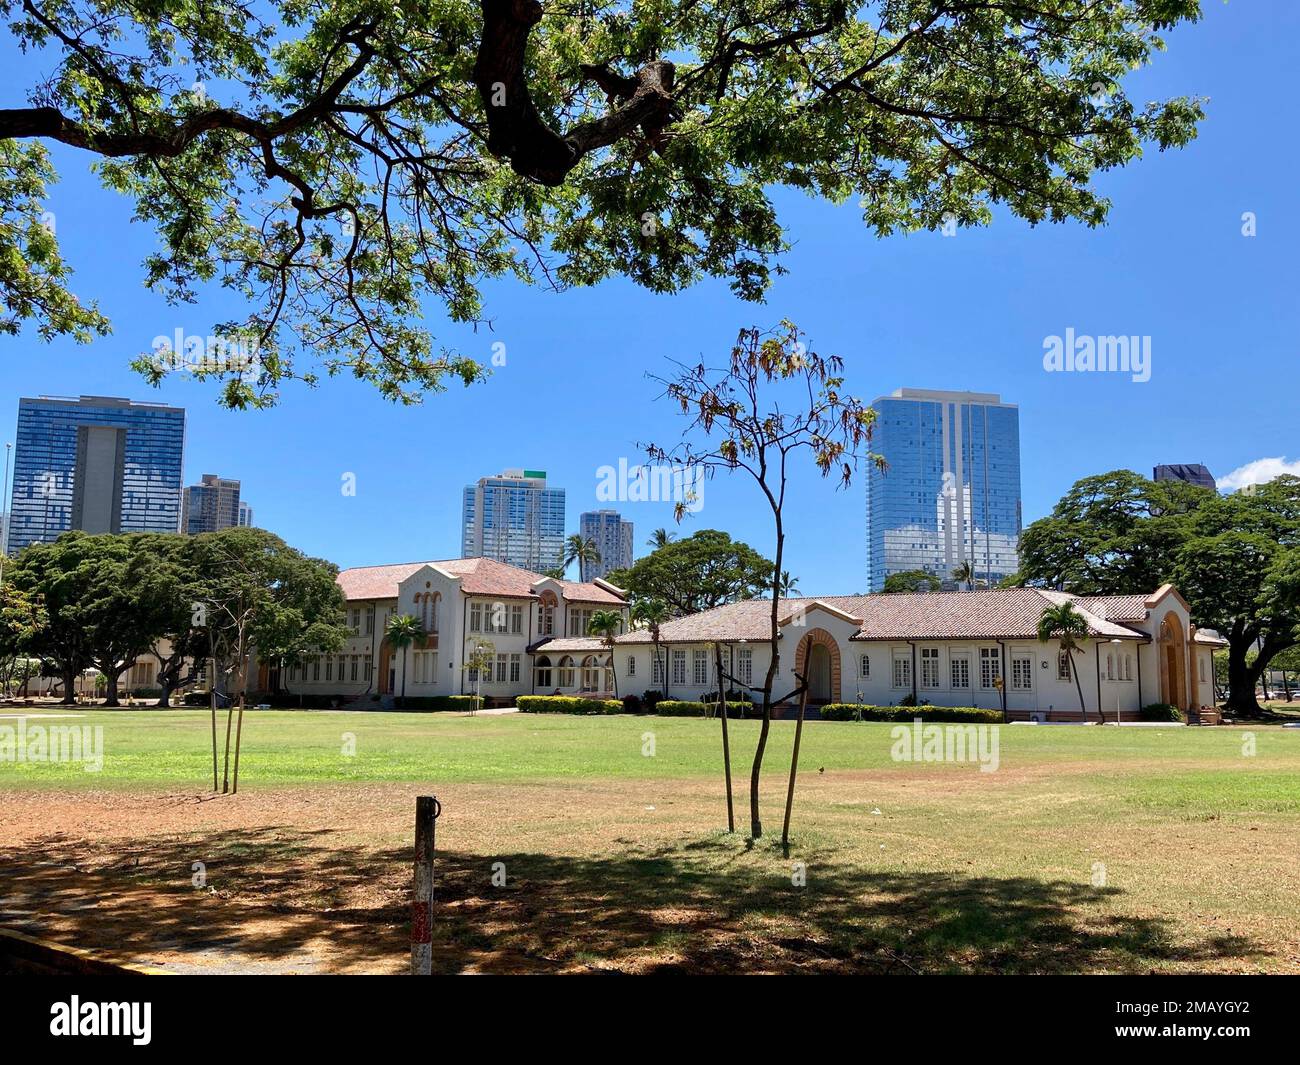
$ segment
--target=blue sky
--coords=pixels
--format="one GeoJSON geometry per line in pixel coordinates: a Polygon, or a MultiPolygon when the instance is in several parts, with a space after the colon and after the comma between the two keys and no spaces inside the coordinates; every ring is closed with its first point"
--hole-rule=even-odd
{"type": "MultiPolygon", "coordinates": [[[[57,153],[64,177],[49,201],[80,295],[98,297],[116,332],[88,347],[23,337],[0,339],[4,437],[11,440],[19,395],[108,394],[180,404],[188,409],[187,484],[206,471],[239,478],[260,525],[343,566],[457,556],[461,489],[479,476],[518,466],[547,470],[552,484],[568,489],[569,526],[594,505],[598,466],[641,460],[636,441],[671,439],[679,427],[645,373],[663,370],[667,356],[693,360],[725,354],[739,327],[791,318],[806,330],[815,349],[845,358],[849,388],[868,401],[902,386],[993,391],[1020,406],[1025,522],[1043,515],[1076,478],[1121,466],[1145,473],[1157,462],[1203,462],[1218,476],[1263,458],[1300,459],[1294,398],[1300,314],[1297,296],[1296,142],[1279,127],[1282,105],[1291,95],[1300,4],[1207,1],[1204,21],[1171,34],[1169,52],[1129,82],[1137,99],[1192,93],[1210,98],[1200,138],[1185,150],[1150,156],[1098,183],[1115,203],[1106,229],[1025,224],[1002,214],[985,230],[876,239],[862,225],[855,204],[837,208],[790,193],[778,198],[794,248],[764,307],[737,302],[722,284],[706,283],[678,296],[654,296],[622,281],[562,294],[498,283],[487,289],[492,331],[451,328],[430,303],[430,323],[438,337],[486,360],[495,341],[506,344],[506,363],[488,384],[431,397],[419,408],[394,408],[360,383],[337,378],[314,390],[290,386],[276,410],[235,413],[217,407],[214,386],[178,378],[153,391],[126,367],[159,334],[210,332],[212,323],[235,315],[226,299],[174,308],[143,290],[139,263],[151,248],[151,232],[128,225],[129,205],[97,186],[78,152],[57,153]],[[1072,326],[1078,334],[1151,335],[1152,375],[1145,384],[1117,374],[1048,374],[1042,368],[1043,340],[1072,326]],[[1257,236],[1241,236],[1242,213],[1257,216],[1257,236]],[[346,473],[356,476],[356,496],[339,491],[346,473]]],[[[807,468],[795,478],[788,520],[788,565],[807,595],[865,589],[865,503],[860,485],[839,492],[807,468]]],[[[771,518],[749,482],[710,481],[702,509],[682,530],[717,526],[769,553],[771,518]]],[[[622,504],[635,526],[638,553],[652,528],[674,524],[668,505],[622,504]]],[[[5,54],[8,70],[31,63],[5,54]]]]}

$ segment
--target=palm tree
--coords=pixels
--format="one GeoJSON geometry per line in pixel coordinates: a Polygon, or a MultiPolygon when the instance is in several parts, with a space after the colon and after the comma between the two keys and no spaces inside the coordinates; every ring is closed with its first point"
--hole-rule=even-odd
{"type": "Polygon", "coordinates": [[[584,537],[576,533],[571,535],[566,539],[564,552],[562,558],[562,564],[565,569],[574,562],[579,563],[580,575],[583,566],[590,565],[599,565],[601,561],[601,555],[594,538],[584,537]]]}
{"type": "MultiPolygon", "coordinates": [[[[1078,671],[1072,662],[1075,651],[1082,653],[1081,641],[1089,636],[1087,620],[1068,601],[1044,608],[1038,621],[1038,638],[1040,642],[1047,643],[1057,640],[1061,653],[1065,654],[1069,670],[1074,679],[1079,700],[1082,718],[1086,720],[1086,711],[1078,671]]],[[[1099,702],[1098,712],[1104,725],[1106,719],[1099,702]]]]}
{"type": "Polygon", "coordinates": [[[402,653],[401,705],[404,707],[407,658],[407,653],[412,644],[424,640],[427,636],[421,620],[412,615],[394,615],[389,619],[385,631],[385,637],[391,649],[400,649],[402,653]]]}
{"type": "Polygon", "coordinates": [[[675,539],[675,534],[669,532],[663,528],[656,528],[647,542],[647,546],[653,550],[657,550],[666,546],[675,539]]]}
{"type": "Polygon", "coordinates": [[[667,675],[660,654],[660,625],[669,618],[669,612],[665,602],[656,598],[637,599],[632,611],[632,617],[634,621],[645,626],[649,630],[656,662],[659,664],[661,681],[667,675]]]}
{"type": "Polygon", "coordinates": [[[598,610],[591,615],[588,625],[588,634],[601,637],[609,652],[610,672],[613,683],[613,696],[618,699],[617,682],[613,653],[615,638],[622,632],[623,618],[619,611],[611,610],[598,610]]]}
{"type": "Polygon", "coordinates": [[[792,577],[788,570],[783,570],[780,579],[780,598],[787,598],[792,596],[799,591],[799,587],[798,578],[792,577]]]}
{"type": "Polygon", "coordinates": [[[951,573],[952,579],[960,584],[965,583],[968,590],[973,590],[975,579],[975,573],[973,565],[970,560],[966,560],[958,564],[951,573]]]}

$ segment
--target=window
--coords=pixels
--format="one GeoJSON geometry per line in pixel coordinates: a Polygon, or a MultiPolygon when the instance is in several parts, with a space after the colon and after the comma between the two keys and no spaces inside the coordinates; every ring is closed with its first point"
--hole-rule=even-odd
{"type": "Polygon", "coordinates": [[[860,678],[870,678],[870,660],[869,655],[864,653],[860,655],[859,674],[860,678]]]}
{"type": "Polygon", "coordinates": [[[496,656],[496,679],[497,683],[506,683],[508,672],[508,656],[503,653],[496,656]]]}
{"type": "MultiPolygon", "coordinates": [[[[372,675],[371,671],[372,665],[370,654],[366,653],[363,657],[364,680],[367,682],[371,681],[372,675]]],[[[435,663],[436,661],[436,654],[435,656],[435,663]]]]}
{"type": "Polygon", "coordinates": [[[708,651],[701,649],[695,649],[693,656],[693,678],[695,686],[703,686],[708,684],[708,651]]]}
{"type": "Polygon", "coordinates": [[[1115,667],[1114,654],[1108,652],[1106,666],[1106,679],[1109,681],[1115,681],[1115,667]]]}
{"type": "Polygon", "coordinates": [[[372,604],[365,608],[365,624],[364,635],[373,635],[375,620],[375,606],[372,604]]]}
{"type": "Polygon", "coordinates": [[[513,634],[521,634],[523,630],[523,607],[520,605],[512,605],[510,608],[510,632],[513,634]]]}
{"type": "Polygon", "coordinates": [[[1070,653],[1064,650],[1058,652],[1057,666],[1058,664],[1058,680],[1070,680],[1072,675],[1071,672],[1071,662],[1070,653]]]}
{"type": "Polygon", "coordinates": [[[470,610],[470,632],[478,632],[482,631],[482,606],[478,603],[471,603],[470,610]]]}
{"type": "Polygon", "coordinates": [[[550,688],[552,685],[552,675],[551,664],[549,656],[544,655],[537,658],[535,663],[536,679],[536,684],[538,688],[550,688]]]}
{"type": "Polygon", "coordinates": [[[893,688],[905,688],[911,686],[911,660],[908,656],[896,654],[893,659],[893,688]]]}
{"type": "Polygon", "coordinates": [[[601,670],[596,656],[588,655],[582,661],[582,691],[597,691],[600,686],[600,679],[601,670]]]}
{"type": "Polygon", "coordinates": [[[741,648],[738,653],[738,679],[747,686],[753,685],[753,650],[749,648],[741,648]]]}
{"type": "Polygon", "coordinates": [[[563,656],[560,660],[558,668],[559,680],[559,687],[564,688],[572,688],[575,684],[575,669],[573,659],[568,656],[563,656]]]}
{"type": "Polygon", "coordinates": [[[569,621],[568,636],[587,636],[587,627],[593,612],[589,609],[569,608],[569,621]]]}
{"type": "Polygon", "coordinates": [[[509,655],[509,681],[512,683],[518,683],[521,675],[521,664],[522,656],[516,652],[509,655]]]}
{"type": "Polygon", "coordinates": [[[663,682],[663,664],[661,654],[658,650],[652,650],[652,684],[657,687],[661,687],[663,682]]]}
{"type": "Polygon", "coordinates": [[[1129,681],[1133,681],[1133,658],[1131,654],[1126,654],[1124,661],[1125,680],[1129,681]]]}
{"type": "Polygon", "coordinates": [[[981,688],[986,689],[992,689],[996,687],[1001,675],[1000,666],[999,648],[990,648],[986,647],[980,649],[980,668],[981,688]]]}
{"type": "Polygon", "coordinates": [[[632,655],[627,656],[626,674],[628,678],[634,678],[636,675],[636,658],[632,655]]]}
{"type": "Polygon", "coordinates": [[[1018,655],[1012,657],[1012,672],[1011,685],[1013,690],[1024,691],[1033,690],[1033,658],[1025,655],[1018,655]]]}
{"type": "Polygon", "coordinates": [[[950,666],[951,688],[956,689],[970,689],[970,659],[968,654],[955,654],[950,656],[950,666]]]}
{"type": "Polygon", "coordinates": [[[505,632],[507,623],[505,604],[498,602],[491,604],[484,604],[484,630],[491,632],[505,632]]]}
{"type": "Polygon", "coordinates": [[[546,636],[554,635],[555,625],[555,612],[557,601],[553,593],[549,591],[544,592],[540,601],[539,622],[539,635],[546,636]]]}
{"type": "Polygon", "coordinates": [[[683,649],[674,649],[672,652],[672,683],[678,685],[684,685],[686,682],[686,651],[683,649]]]}
{"type": "Polygon", "coordinates": [[[921,668],[921,686],[927,688],[939,688],[939,650],[935,648],[922,648],[920,652],[921,668]]]}
{"type": "Polygon", "coordinates": [[[360,657],[359,655],[350,656],[350,680],[354,682],[358,680],[360,657]]]}
{"type": "Polygon", "coordinates": [[[325,661],[325,680],[328,682],[333,680],[333,664],[334,660],[332,656],[326,656],[325,661]]]}
{"type": "Polygon", "coordinates": [[[1199,659],[1199,679],[1202,683],[1206,682],[1207,678],[1206,660],[1202,655],[1199,659]]]}
{"type": "Polygon", "coordinates": [[[312,656],[312,680],[316,682],[320,681],[321,677],[321,661],[320,656],[312,656]]]}
{"type": "Polygon", "coordinates": [[[353,608],[350,612],[350,620],[349,627],[355,633],[359,633],[361,622],[361,612],[360,608],[353,608]]]}

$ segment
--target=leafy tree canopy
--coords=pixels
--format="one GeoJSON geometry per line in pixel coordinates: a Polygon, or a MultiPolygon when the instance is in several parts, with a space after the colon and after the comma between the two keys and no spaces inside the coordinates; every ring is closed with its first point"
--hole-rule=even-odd
{"type": "MultiPolygon", "coordinates": [[[[110,329],[95,300],[77,298],[47,207],[57,144],[90,161],[103,185],[125,196],[159,240],[142,266],[145,284],[172,301],[193,301],[206,283],[225,285],[248,307],[244,319],[214,324],[222,348],[186,368],[220,380],[229,406],[271,404],[282,382],[348,372],[407,403],[453,379],[473,383],[487,372],[479,362],[440,346],[421,322],[430,295],[457,322],[483,320],[482,281],[503,275],[560,286],[587,285],[620,274],[655,292],[673,292],[707,275],[726,279],[742,299],[761,299],[786,243],[770,194],[778,185],[860,205],[865,224],[878,233],[987,223],[996,204],[1029,221],[1104,222],[1110,204],[1092,188],[1093,175],[1131,162],[1146,146],[1179,147],[1194,137],[1202,106],[1193,98],[1140,103],[1125,94],[1124,78],[1153,59],[1170,27],[1199,18],[1198,0],[870,0],[735,0],[706,4],[662,0],[597,0],[544,6],[536,0],[150,0],[0,0],[11,39],[43,73],[25,87],[25,105],[0,110],[0,329],[90,339],[110,329]]],[[[174,353],[154,352],[136,364],[153,381],[175,368],[174,353]]]]}
{"type": "Polygon", "coordinates": [[[942,582],[940,578],[933,574],[920,570],[896,572],[887,576],[882,589],[884,593],[917,592],[936,592],[942,590],[942,582]]]}
{"type": "Polygon", "coordinates": [[[1124,469],[1078,481],[1045,519],[1031,524],[1022,535],[1019,581],[1085,595],[1148,593],[1172,581],[1188,601],[1195,623],[1217,629],[1228,641],[1229,707],[1241,716],[1260,713],[1254,694],[1257,679],[1275,654],[1296,643],[1300,629],[1300,478],[1283,476],[1248,493],[1224,496],[1180,482],[1154,482],[1124,469]],[[1249,658],[1258,641],[1259,655],[1249,658]]]}

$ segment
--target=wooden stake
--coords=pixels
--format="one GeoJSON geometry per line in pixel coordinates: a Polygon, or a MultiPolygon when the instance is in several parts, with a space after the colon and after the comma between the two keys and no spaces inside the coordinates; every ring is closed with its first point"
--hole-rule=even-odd
{"type": "Polygon", "coordinates": [[[782,838],[783,849],[788,857],[789,841],[789,831],[797,772],[802,726],[804,719],[808,695],[807,685],[803,677],[798,677],[802,686],[793,747],[791,769],[789,779],[782,838]]]}
{"type": "Polygon", "coordinates": [[[244,712],[243,698],[241,696],[236,729],[235,752],[233,778],[232,793],[237,793],[238,785],[239,762],[240,756],[242,732],[242,720],[244,712]]]}
{"type": "Polygon", "coordinates": [[[413,897],[411,908],[411,975],[430,975],[432,959],[433,882],[433,863],[435,847],[435,823],[440,807],[434,796],[421,796],[416,799],[415,851],[413,897]]]}
{"type": "Polygon", "coordinates": [[[725,772],[728,825],[728,833],[734,833],[734,809],[730,763],[727,715],[727,705],[724,690],[721,652],[719,644],[715,644],[716,672],[719,682],[720,710],[725,772]]]}

